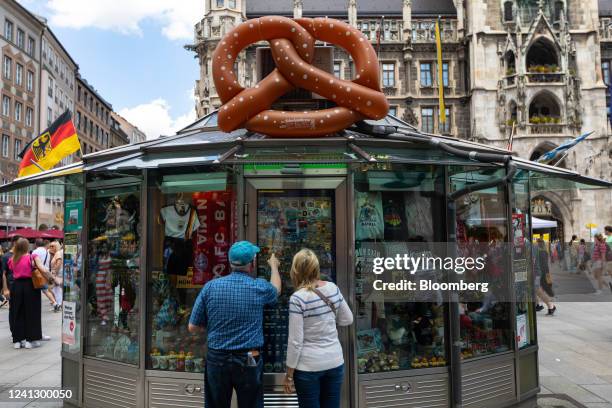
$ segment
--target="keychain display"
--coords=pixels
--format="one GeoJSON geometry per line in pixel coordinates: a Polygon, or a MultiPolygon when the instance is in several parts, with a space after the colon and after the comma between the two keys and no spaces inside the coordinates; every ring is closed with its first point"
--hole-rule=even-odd
{"type": "Polygon", "coordinates": [[[322,279],[335,281],[334,214],[333,190],[290,190],[270,192],[259,191],[257,207],[257,242],[261,250],[258,259],[258,275],[267,279],[271,275],[266,261],[272,252],[277,256],[281,266],[282,292],[276,307],[266,309],[264,316],[264,346],[263,350],[264,372],[285,373],[288,333],[288,308],[287,303],[294,290],[290,279],[289,272],[293,256],[302,248],[309,248],[315,252],[319,260],[322,279]]]}

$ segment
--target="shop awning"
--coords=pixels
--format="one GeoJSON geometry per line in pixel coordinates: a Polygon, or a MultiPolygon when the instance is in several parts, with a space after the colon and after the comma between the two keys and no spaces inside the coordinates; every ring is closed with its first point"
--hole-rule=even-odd
{"type": "Polygon", "coordinates": [[[535,217],[531,217],[532,223],[532,229],[542,229],[557,228],[558,224],[557,225],[557,221],[551,220],[546,220],[535,217]]]}
{"type": "MultiPolygon", "coordinates": [[[[438,164],[452,164],[501,167],[502,163],[482,163],[453,155],[427,143],[416,140],[400,141],[389,136],[366,133],[356,126],[332,137],[313,139],[274,139],[242,129],[227,133],[217,129],[214,114],[182,130],[175,135],[123,146],[85,155],[82,163],[73,164],[19,179],[0,187],[0,192],[7,192],[80,172],[149,169],[177,166],[191,166],[213,163],[223,156],[227,163],[280,163],[297,161],[302,162],[368,162],[373,159],[383,162],[438,164]],[[341,156],[332,158],[326,149],[332,150],[341,156]]],[[[519,169],[514,180],[530,177],[532,194],[538,191],[563,190],[586,188],[611,188],[611,182],[581,175],[569,170],[534,162],[518,157],[513,157],[513,161],[519,169]]],[[[511,154],[503,149],[445,136],[422,134],[424,138],[432,137],[442,143],[465,150],[504,154],[511,154]]],[[[390,118],[375,125],[407,130],[415,134],[421,132],[395,118],[390,118]]]]}
{"type": "MultiPolygon", "coordinates": [[[[11,231],[8,234],[8,238],[12,238],[16,236],[23,237],[29,239],[43,238],[48,239],[63,239],[64,235],[63,231],[55,229],[43,230],[38,230],[25,227],[27,228],[22,228],[11,231]]],[[[0,235],[0,238],[7,237],[3,230],[4,236],[0,235]]]]}
{"type": "MultiPolygon", "coordinates": [[[[552,166],[527,160],[522,158],[517,157],[512,159],[519,169],[531,172],[529,176],[531,183],[532,193],[536,191],[566,190],[570,189],[595,188],[608,188],[612,187],[612,182],[583,175],[567,169],[552,166]]],[[[520,178],[520,172],[515,177],[520,178]]]]}

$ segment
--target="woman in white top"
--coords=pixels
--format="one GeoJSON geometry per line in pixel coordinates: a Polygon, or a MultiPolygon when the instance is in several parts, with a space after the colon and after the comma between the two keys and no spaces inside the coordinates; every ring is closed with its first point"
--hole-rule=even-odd
{"type": "Polygon", "coordinates": [[[339,408],[341,389],[344,373],[344,360],[336,326],[347,326],[353,322],[353,315],[335,283],[321,281],[319,263],[315,254],[310,249],[303,249],[294,256],[290,273],[293,285],[296,290],[289,300],[289,331],[287,355],[287,373],[285,379],[285,391],[290,394],[295,386],[300,408],[339,408]]]}

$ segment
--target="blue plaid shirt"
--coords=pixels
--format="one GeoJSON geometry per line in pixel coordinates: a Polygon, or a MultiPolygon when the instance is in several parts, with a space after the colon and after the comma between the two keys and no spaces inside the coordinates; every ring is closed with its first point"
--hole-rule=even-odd
{"type": "Polygon", "coordinates": [[[235,271],[227,276],[210,281],[202,289],[195,302],[190,319],[190,323],[197,326],[207,327],[208,347],[212,349],[223,350],[242,350],[262,347],[264,343],[263,332],[263,312],[264,306],[273,305],[277,302],[277,290],[272,284],[265,280],[260,278],[255,279],[242,272],[235,271]]]}

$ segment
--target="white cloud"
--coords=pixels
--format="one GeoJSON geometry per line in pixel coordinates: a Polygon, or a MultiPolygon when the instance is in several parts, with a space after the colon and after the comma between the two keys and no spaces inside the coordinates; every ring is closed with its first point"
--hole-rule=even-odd
{"type": "Polygon", "coordinates": [[[170,114],[170,106],[166,100],[162,98],[158,98],[146,103],[129,108],[120,109],[119,114],[126,118],[128,121],[135,125],[145,133],[148,139],[153,139],[163,135],[171,135],[194,121],[196,117],[194,110],[174,118],[170,114]]]}
{"type": "Polygon", "coordinates": [[[105,30],[110,30],[125,34],[135,35],[141,35],[141,22],[148,19],[158,21],[162,26],[162,34],[172,40],[181,40],[193,38],[193,25],[202,18],[204,13],[204,1],[200,0],[60,0],[48,0],[46,7],[50,12],[50,25],[78,29],[88,27],[93,27],[105,30]]]}

